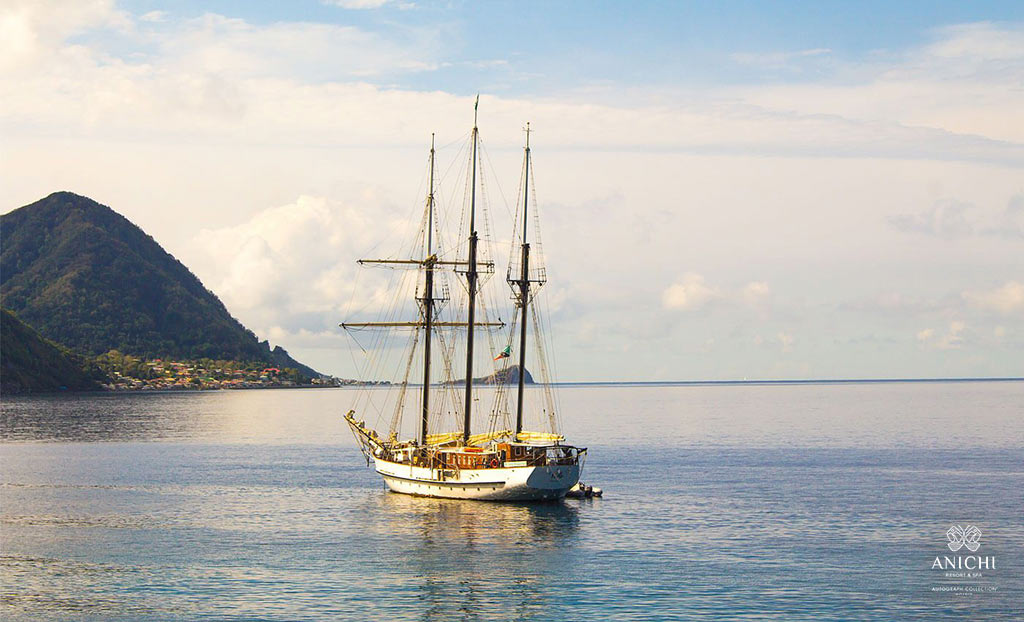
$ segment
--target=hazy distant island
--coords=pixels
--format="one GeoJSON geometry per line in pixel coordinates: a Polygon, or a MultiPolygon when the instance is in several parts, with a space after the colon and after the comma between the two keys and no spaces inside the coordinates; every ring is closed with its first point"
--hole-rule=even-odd
{"type": "Polygon", "coordinates": [[[292,358],[281,346],[272,348],[232,317],[218,297],[203,286],[197,277],[141,229],[110,208],[88,198],[68,192],[58,192],[0,217],[0,304],[3,308],[0,390],[5,394],[57,390],[105,390],[256,388],[287,386],[319,386],[359,383],[326,376],[292,358]]]}
{"type": "MultiPolygon", "coordinates": [[[[509,384],[517,384],[519,380],[519,365],[512,365],[487,376],[477,377],[473,379],[474,384],[486,385],[509,384]]],[[[529,370],[525,370],[524,384],[534,384],[535,382],[529,370]]],[[[466,379],[461,379],[444,383],[449,384],[460,385],[464,383],[466,379]]]]}

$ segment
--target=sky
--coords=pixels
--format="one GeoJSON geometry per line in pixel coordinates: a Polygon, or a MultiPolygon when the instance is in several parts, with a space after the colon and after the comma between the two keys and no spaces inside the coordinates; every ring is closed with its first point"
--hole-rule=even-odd
{"type": "MultiPolygon", "coordinates": [[[[395,248],[423,203],[426,153],[434,131],[444,167],[455,159],[472,123],[473,99],[480,92],[480,129],[499,192],[491,192],[495,232],[510,229],[526,121],[531,122],[538,206],[549,282],[545,287],[560,381],[1024,376],[1024,4],[1017,2],[445,2],[342,0],[277,2],[7,1],[0,8],[0,211],[10,211],[61,189],[86,195],[126,215],[192,270],[247,327],[322,372],[357,377],[359,348],[337,325],[353,307],[371,308],[381,292],[356,270],[355,259],[395,248]]],[[[508,255],[508,234],[498,235],[496,258],[508,255]]]]}

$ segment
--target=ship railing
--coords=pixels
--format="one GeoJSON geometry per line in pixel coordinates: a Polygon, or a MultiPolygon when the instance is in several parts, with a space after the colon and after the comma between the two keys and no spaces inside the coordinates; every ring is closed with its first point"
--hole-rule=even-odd
{"type": "Polygon", "coordinates": [[[366,460],[368,467],[372,460],[372,456],[378,451],[385,450],[377,437],[376,433],[366,428],[364,422],[355,419],[355,410],[350,410],[344,417],[355,437],[361,452],[366,460]]]}
{"type": "Polygon", "coordinates": [[[544,463],[548,465],[570,465],[579,463],[586,452],[586,448],[579,448],[571,446],[560,446],[547,449],[549,452],[555,450],[563,455],[553,455],[546,453],[544,463]]]}

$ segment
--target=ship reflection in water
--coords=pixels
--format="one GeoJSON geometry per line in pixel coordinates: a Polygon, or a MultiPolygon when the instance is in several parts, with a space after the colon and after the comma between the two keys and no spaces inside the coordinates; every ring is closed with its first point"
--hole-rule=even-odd
{"type": "Polygon", "coordinates": [[[581,510],[577,502],[506,504],[425,498],[382,492],[367,499],[365,510],[375,536],[391,540],[387,559],[382,561],[393,566],[389,575],[377,579],[392,586],[394,598],[414,600],[421,612],[420,619],[489,618],[500,610],[499,618],[522,619],[542,619],[559,604],[551,602],[549,586],[564,583],[568,577],[566,559],[579,536],[581,510]]]}

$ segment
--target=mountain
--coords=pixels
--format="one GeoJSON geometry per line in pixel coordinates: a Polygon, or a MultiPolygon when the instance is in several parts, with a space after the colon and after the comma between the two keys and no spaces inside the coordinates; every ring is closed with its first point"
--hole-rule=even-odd
{"type": "Polygon", "coordinates": [[[69,192],[58,192],[0,217],[0,296],[4,305],[46,337],[83,354],[98,355],[112,349],[146,358],[215,359],[262,362],[278,367],[290,367],[314,378],[318,372],[294,360],[280,347],[273,350],[231,316],[222,302],[185,267],[141,229],[105,205],[69,192]]]}
{"type": "Polygon", "coordinates": [[[95,365],[46,339],[7,309],[0,309],[0,394],[66,390],[96,390],[105,376],[95,365]]]}

